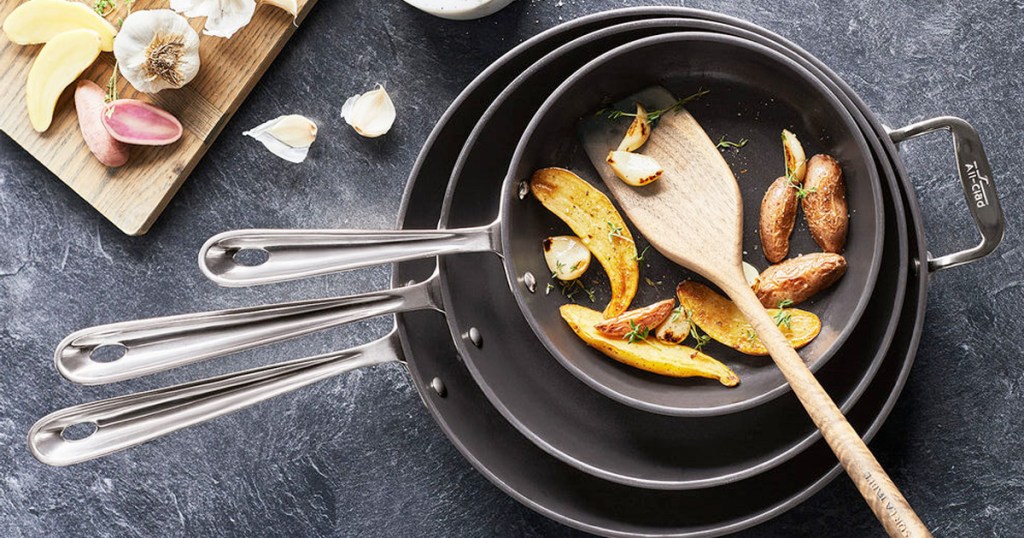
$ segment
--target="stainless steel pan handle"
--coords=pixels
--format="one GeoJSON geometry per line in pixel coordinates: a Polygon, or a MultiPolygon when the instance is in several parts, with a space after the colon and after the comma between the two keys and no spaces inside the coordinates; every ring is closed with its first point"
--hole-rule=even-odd
{"type": "Polygon", "coordinates": [[[121,381],[286,339],[358,320],[387,314],[423,309],[440,310],[436,272],[430,279],[407,287],[350,296],[181,315],[108,324],[78,331],[65,338],[58,346],[55,353],[56,367],[64,377],[75,383],[93,385],[121,381]],[[103,361],[104,351],[113,354],[115,360],[103,361]]]}
{"type": "Polygon", "coordinates": [[[989,164],[977,131],[965,120],[955,117],[937,117],[888,132],[891,138],[896,144],[912,138],[939,130],[948,130],[952,135],[954,153],[957,161],[959,176],[968,206],[981,236],[981,242],[973,248],[927,260],[928,270],[933,272],[973,262],[991,253],[1000,243],[1004,234],[1005,222],[989,164]]]}
{"type": "Polygon", "coordinates": [[[273,283],[365,267],[464,252],[497,251],[499,246],[498,222],[489,225],[471,228],[446,230],[293,230],[255,229],[229,231],[213,236],[204,244],[199,253],[199,268],[209,279],[222,286],[240,287],[273,283]]]}
{"type": "Polygon", "coordinates": [[[180,429],[230,413],[330,377],[361,367],[404,360],[401,344],[395,330],[387,336],[368,344],[343,351],[266,366],[155,390],[97,401],[63,409],[46,416],[34,424],[28,434],[29,450],[40,462],[55,466],[65,466],[90,460],[140,444],[180,429]],[[76,428],[94,428],[80,439],[74,434],[76,428]]]}

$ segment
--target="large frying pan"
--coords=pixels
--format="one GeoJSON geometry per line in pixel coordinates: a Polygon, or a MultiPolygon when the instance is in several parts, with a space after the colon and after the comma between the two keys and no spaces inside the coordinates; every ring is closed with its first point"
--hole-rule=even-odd
{"type": "MultiPolygon", "coordinates": [[[[629,489],[608,489],[565,466],[561,466],[521,438],[489,408],[465,368],[450,359],[453,350],[437,314],[412,313],[399,316],[399,327],[407,344],[420,351],[419,360],[409,364],[415,382],[426,394],[425,401],[446,433],[475,466],[502,489],[533,508],[564,523],[603,534],[648,533],[662,535],[709,535],[738,530],[769,518],[796,504],[827,483],[835,473],[824,474],[833,459],[826,449],[814,460],[809,452],[775,481],[795,487],[787,493],[773,487],[757,489],[757,483],[750,483],[751,489],[740,489],[727,499],[731,515],[696,498],[688,504],[682,497],[676,505],[669,499],[637,499],[629,489]],[[713,515],[696,522],[660,525],[656,522],[642,523],[643,514],[634,517],[620,510],[606,511],[600,496],[612,496],[627,512],[634,499],[666,508],[674,506],[681,522],[687,515],[685,508],[697,504],[713,515]],[[424,390],[433,379],[443,379],[448,389],[445,399],[424,390]],[[594,495],[579,495],[579,489],[593,487],[594,495]]],[[[867,431],[870,437],[889,409],[908,370],[922,317],[924,276],[918,274],[896,345],[898,358],[885,361],[877,379],[861,404],[847,415],[853,423],[866,425],[880,405],[881,411],[867,431]]],[[[420,170],[449,166],[440,155],[449,151],[453,142],[462,140],[469,129],[461,131],[455,126],[478,114],[509,78],[501,79],[500,72],[511,63],[507,56],[483,77],[468,90],[450,112],[420,157],[420,170]]],[[[678,14],[719,17],[689,10],[667,8],[632,10],[599,14],[570,24],[565,32],[635,17],[678,14]]],[[[421,180],[410,184],[403,207],[418,207],[420,202],[440,198],[439,192],[430,189],[430,179],[437,175],[420,175],[421,180]]],[[[396,269],[394,284],[425,278],[434,264],[421,261],[400,264],[396,269]]],[[[436,217],[428,212],[404,211],[406,226],[429,226],[436,217]]],[[[552,30],[512,52],[525,56],[559,34],[552,30]]],[[[918,226],[914,239],[920,239],[921,230],[918,226]]],[[[913,249],[923,257],[923,247],[913,249]]]]}
{"type": "MultiPolygon", "coordinates": [[[[484,370],[477,377],[506,417],[540,445],[580,467],[615,480],[654,487],[696,487],[734,480],[762,471],[794,455],[817,437],[811,424],[787,418],[801,415],[791,399],[724,421],[693,420],[689,425],[632,411],[586,391],[554,365],[538,345],[535,352],[525,354],[534,364],[508,361],[473,360],[474,369],[484,370]],[[563,406],[565,394],[582,393],[575,398],[581,406],[563,406]],[[723,446],[730,450],[698,451],[709,446],[723,446]],[[749,435],[755,435],[759,443],[744,442],[749,435]],[[546,395],[551,393],[564,397],[558,401],[546,395]],[[547,392],[531,388],[547,385],[547,392]],[[635,443],[644,438],[642,448],[635,443]]],[[[154,333],[162,321],[165,340],[172,342],[180,360],[186,357],[183,335],[188,322],[203,327],[202,338],[224,342],[226,330],[212,331],[209,327],[210,313],[94,328],[76,334],[66,340],[81,348],[90,340],[120,338],[121,342],[130,346],[129,352],[152,352],[160,349],[154,338],[138,344],[139,331],[154,333]]],[[[869,374],[861,375],[864,368],[854,353],[832,371],[823,371],[823,380],[846,409],[863,388],[879,361],[875,360],[867,368],[869,374]]],[[[884,303],[902,295],[902,290],[884,289],[877,297],[872,324],[865,322],[855,333],[855,341],[865,343],[864,349],[885,348],[894,328],[894,316],[884,303]]],[[[543,98],[528,91],[511,92],[521,84],[513,83],[491,106],[469,140],[487,138],[489,119],[506,111],[535,108],[543,98]]],[[[456,167],[455,179],[467,166],[494,166],[494,144],[479,144],[492,152],[465,152],[456,167]]],[[[617,30],[621,42],[639,37],[642,25],[632,24],[617,30]]],[[[461,193],[474,193],[474,182],[464,182],[466,189],[452,189],[458,182],[452,181],[448,200],[457,199],[461,193]]],[[[581,61],[593,56],[584,45],[601,42],[588,36],[575,50],[581,61]]],[[[536,65],[516,81],[540,77],[545,72],[536,65]]],[[[487,214],[487,207],[475,214],[465,208],[454,213],[472,219],[487,214]]],[[[448,318],[470,320],[478,309],[473,303],[461,311],[472,314],[448,318]]],[[[287,314],[295,305],[275,306],[275,315],[287,314]]],[[[253,309],[231,314],[241,319],[252,319],[253,309]]],[[[568,45],[552,56],[560,59],[568,57],[568,45]]],[[[651,29],[679,27],[664,21],[651,29]]],[[[890,249],[896,249],[900,234],[893,234],[890,249]]],[[[458,285],[444,287],[446,292],[459,290],[458,285]]],[[[500,283],[501,267],[492,272],[500,283]]],[[[497,132],[508,131],[510,119],[497,132]]],[[[495,199],[494,186],[485,199],[495,199]]],[[[486,330],[491,333],[502,329],[500,319],[495,329],[486,330]]],[[[479,297],[479,294],[463,293],[459,297],[479,297]]],[[[427,304],[427,299],[403,304],[427,304]]],[[[275,334],[280,336],[284,327],[277,326],[275,334]]],[[[479,276],[480,268],[469,265],[479,276]]],[[[460,304],[458,298],[445,303],[460,304]]],[[[119,360],[106,368],[117,368],[119,360]]],[[[509,298],[503,302],[514,308],[509,298]]],[[[889,257],[901,258],[896,251],[889,257]]],[[[512,148],[514,140],[503,145],[512,148]]],[[[335,309],[343,304],[334,300],[335,309]]],[[[364,296],[362,302],[374,302],[364,296]]],[[[347,304],[359,304],[351,298],[347,304]]],[[[290,315],[292,324],[298,315],[290,315]]],[[[249,327],[251,335],[258,327],[249,327]]],[[[271,328],[264,319],[264,329],[271,328]]],[[[889,264],[903,267],[899,262],[889,264]]]]}
{"type": "MultiPolygon", "coordinates": [[[[851,210],[855,213],[847,245],[848,273],[823,301],[820,310],[826,328],[805,353],[815,370],[843,343],[866,306],[877,275],[884,227],[879,178],[868,144],[845,108],[812,74],[779,53],[744,40],[707,34],[707,40],[695,32],[661,48],[655,61],[637,59],[638,69],[625,78],[610,78],[602,89],[569,101],[530,136],[524,136],[505,177],[498,219],[487,225],[447,231],[327,231],[247,230],[223,233],[207,242],[200,254],[200,264],[211,278],[224,285],[250,285],[417,257],[492,250],[502,253],[507,277],[537,335],[563,365],[594,388],[619,401],[652,412],[677,416],[711,416],[747,409],[789,390],[780,373],[763,360],[754,360],[722,350],[743,380],[739,387],[725,389],[713,381],[669,378],[631,369],[599,356],[577,338],[565,338],[566,328],[557,311],[558,296],[532,292],[535,287],[523,284],[545,274],[539,244],[552,228],[551,218],[534,204],[522,202],[523,180],[544,166],[568,166],[580,155],[575,130],[579,119],[599,109],[607,97],[626,95],[661,79],[681,96],[704,86],[712,91],[694,112],[711,134],[717,136],[716,128],[731,127],[753,141],[743,154],[751,170],[776,170],[779,165],[778,130],[795,125],[818,137],[811,148],[837,156],[843,164],[851,210]],[[242,265],[240,254],[258,250],[266,255],[260,264],[242,265]]],[[[767,185],[776,175],[765,171],[765,179],[741,183],[750,223],[767,185]]],[[[675,283],[693,275],[662,260],[652,264],[662,282],[675,283]]],[[[670,290],[658,289],[659,299],[671,294],[670,290]]],[[[748,224],[749,236],[754,237],[756,227],[748,224]]],[[[754,250],[757,241],[750,241],[747,249],[754,250]]],[[[639,304],[655,292],[641,295],[639,304]]]]}

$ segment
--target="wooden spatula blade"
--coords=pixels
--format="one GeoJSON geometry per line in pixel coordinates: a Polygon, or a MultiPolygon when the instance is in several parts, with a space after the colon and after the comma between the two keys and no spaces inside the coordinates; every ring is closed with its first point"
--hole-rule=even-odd
{"type": "MultiPolygon", "coordinates": [[[[581,136],[585,151],[616,200],[634,225],[658,251],[675,262],[692,269],[715,282],[717,273],[724,267],[731,271],[727,278],[734,278],[731,268],[740,265],[742,253],[742,199],[734,175],[714,143],[690,113],[681,108],[665,114],[658,120],[648,141],[637,152],[656,158],[664,171],[660,179],[644,187],[633,187],[617,178],[606,160],[609,152],[618,146],[630,122],[623,119],[611,120],[605,115],[591,117],[581,124],[581,136]],[[717,238],[709,243],[709,237],[717,238]]],[[[620,110],[633,111],[638,101],[649,111],[670,107],[677,99],[664,88],[654,86],[613,105],[620,110]]]]}

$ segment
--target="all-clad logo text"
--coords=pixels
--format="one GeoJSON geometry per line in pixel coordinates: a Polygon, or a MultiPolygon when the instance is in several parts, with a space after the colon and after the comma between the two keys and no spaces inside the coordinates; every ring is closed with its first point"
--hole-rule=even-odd
{"type": "Polygon", "coordinates": [[[973,198],[977,208],[983,208],[989,206],[988,194],[989,178],[981,174],[976,161],[964,164],[966,167],[967,177],[971,182],[970,187],[973,198]]]}

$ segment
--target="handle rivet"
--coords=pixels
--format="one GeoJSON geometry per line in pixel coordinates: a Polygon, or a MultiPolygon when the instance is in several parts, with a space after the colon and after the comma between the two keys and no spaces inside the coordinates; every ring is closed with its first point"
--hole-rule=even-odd
{"type": "Polygon", "coordinates": [[[479,330],[475,327],[471,327],[468,332],[468,336],[471,342],[478,348],[482,347],[482,336],[479,330]]]}
{"type": "Polygon", "coordinates": [[[438,377],[434,377],[430,382],[430,386],[440,397],[444,398],[447,394],[447,390],[442,380],[438,377]]]}

